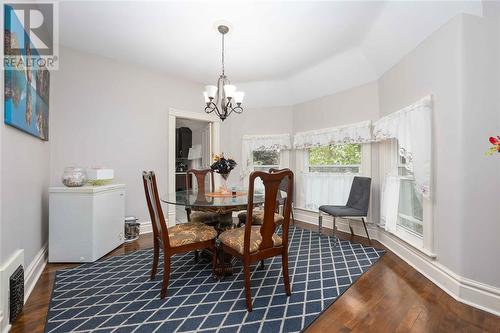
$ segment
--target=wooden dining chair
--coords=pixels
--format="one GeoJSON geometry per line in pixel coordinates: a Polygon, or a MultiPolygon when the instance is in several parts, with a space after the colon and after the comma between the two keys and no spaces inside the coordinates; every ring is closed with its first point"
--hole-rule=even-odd
{"type": "MultiPolygon", "coordinates": [[[[215,192],[214,171],[209,168],[207,169],[189,169],[186,173],[186,188],[188,188],[189,178],[192,174],[195,177],[199,194],[206,193],[206,181],[207,175],[209,175],[210,187],[210,192],[215,192]]],[[[190,209],[192,208],[187,207],[186,210],[188,222],[198,222],[205,223],[211,225],[215,225],[218,221],[218,214],[213,212],[209,212],[190,209]]]]}
{"type": "MultiPolygon", "coordinates": [[[[288,179],[284,178],[280,184],[277,199],[277,203],[275,217],[275,224],[281,225],[283,221],[283,216],[279,214],[279,208],[285,205],[286,197],[282,197],[282,192],[286,192],[288,179]]],[[[252,225],[262,225],[263,219],[263,207],[253,208],[253,214],[252,225]]],[[[243,211],[238,214],[238,227],[244,224],[246,220],[247,216],[247,211],[243,211]]],[[[293,201],[292,203],[291,216],[293,224],[295,223],[293,208],[293,201]]],[[[270,168],[269,171],[272,174],[280,169],[274,168],[270,168]]]]}
{"type": "Polygon", "coordinates": [[[285,289],[287,295],[291,296],[288,268],[288,233],[291,209],[291,200],[286,200],[284,207],[283,221],[281,225],[282,229],[281,237],[276,233],[277,225],[274,219],[277,202],[277,197],[280,184],[283,179],[288,178],[288,185],[286,190],[287,198],[292,199],[293,187],[293,172],[288,169],[284,169],[269,173],[259,171],[250,173],[248,194],[247,219],[244,227],[228,230],[219,235],[219,239],[221,243],[222,250],[226,253],[243,259],[247,310],[252,312],[252,305],[250,283],[250,265],[254,262],[280,255],[282,258],[282,265],[285,289]],[[255,178],[260,178],[264,184],[265,198],[263,218],[263,225],[252,225],[254,186],[255,178]]]}
{"type": "Polygon", "coordinates": [[[143,172],[143,181],[146,199],[151,219],[153,231],[153,261],[151,273],[151,281],[155,278],[158,266],[160,249],[163,250],[163,279],[160,297],[163,298],[166,296],[169,281],[171,261],[171,257],[176,254],[189,252],[195,250],[208,249],[213,253],[212,266],[213,272],[215,272],[216,259],[215,240],[217,236],[216,230],[211,226],[200,223],[184,223],[167,228],[160,201],[158,194],[156,179],[154,172],[143,172]]]}
{"type": "MultiPolygon", "coordinates": [[[[278,203],[277,211],[279,211],[279,207],[282,206],[284,207],[287,197],[283,197],[282,192],[286,192],[288,184],[287,185],[288,179],[284,178],[280,184],[279,188],[277,201],[278,203]]],[[[289,199],[291,203],[291,214],[292,224],[295,224],[294,212],[293,205],[293,194],[289,199]]],[[[268,172],[272,173],[280,170],[275,168],[270,168],[268,172]]]]}

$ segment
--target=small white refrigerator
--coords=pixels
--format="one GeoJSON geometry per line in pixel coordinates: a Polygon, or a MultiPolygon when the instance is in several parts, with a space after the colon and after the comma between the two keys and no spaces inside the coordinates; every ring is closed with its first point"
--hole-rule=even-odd
{"type": "Polygon", "coordinates": [[[55,263],[60,262],[94,262],[117,247],[124,243],[125,195],[125,184],[113,184],[103,186],[63,187],[49,187],[49,262],[55,263]]]}

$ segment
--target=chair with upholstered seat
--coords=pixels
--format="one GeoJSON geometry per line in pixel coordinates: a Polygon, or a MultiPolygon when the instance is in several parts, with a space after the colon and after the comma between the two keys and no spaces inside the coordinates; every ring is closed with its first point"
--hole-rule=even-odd
{"type": "MultiPolygon", "coordinates": [[[[188,188],[189,179],[191,175],[194,175],[197,183],[198,193],[206,193],[206,187],[205,183],[207,175],[210,174],[210,184],[211,192],[215,192],[214,174],[213,170],[208,168],[209,169],[191,169],[186,172],[186,188],[188,188]]],[[[219,217],[217,213],[204,211],[194,210],[190,208],[186,208],[188,222],[196,222],[205,223],[211,225],[217,224],[219,217]]]]}
{"type": "MultiPolygon", "coordinates": [[[[263,207],[260,207],[258,208],[253,209],[252,220],[252,225],[263,225],[264,211],[263,207]]],[[[238,226],[245,224],[247,217],[247,211],[243,211],[238,214],[238,219],[239,223],[238,226]]],[[[277,225],[281,225],[284,219],[282,215],[275,213],[274,216],[274,220],[277,225]]]]}
{"type": "Polygon", "coordinates": [[[206,225],[202,223],[185,223],[168,228],[166,224],[158,194],[156,179],[154,172],[143,172],[143,181],[146,199],[151,219],[153,232],[153,261],[151,273],[151,280],[155,278],[158,266],[160,249],[163,250],[163,279],[160,297],[162,298],[166,297],[169,280],[171,257],[176,254],[189,252],[194,250],[209,249],[213,254],[212,266],[214,271],[216,262],[215,241],[217,234],[216,230],[211,226],[206,225]]]}
{"type": "MultiPolygon", "coordinates": [[[[361,218],[367,236],[370,243],[371,242],[366,225],[365,218],[367,217],[368,213],[370,197],[371,178],[367,177],[359,177],[354,177],[347,203],[343,206],[333,205],[323,205],[319,207],[319,225],[318,230],[321,235],[322,223],[322,212],[327,214],[333,216],[333,231],[335,236],[336,226],[336,217],[342,217],[349,218],[353,217],[357,218],[361,218]]],[[[349,226],[353,235],[353,231],[349,224],[349,226]]]]}
{"type": "MultiPolygon", "coordinates": [[[[282,192],[286,192],[287,186],[287,181],[286,177],[280,184],[277,199],[277,210],[279,213],[279,207],[284,205],[287,197],[283,197],[282,192]]],[[[253,208],[253,214],[252,225],[262,225],[263,221],[263,207],[253,208]]],[[[238,227],[244,224],[247,216],[247,212],[243,211],[238,214],[238,222],[239,220],[238,227]]],[[[277,213],[275,215],[275,222],[279,225],[283,222],[283,217],[277,213]]],[[[293,209],[293,201],[292,206],[291,215],[293,223],[295,223],[293,209]]],[[[270,168],[268,172],[272,173],[280,169],[270,168]]]]}
{"type": "Polygon", "coordinates": [[[288,270],[288,231],[290,219],[291,207],[291,199],[285,202],[283,217],[281,227],[282,231],[281,236],[276,233],[279,227],[275,220],[275,212],[277,204],[277,197],[280,183],[284,178],[288,178],[288,185],[286,191],[288,198],[292,198],[293,188],[293,173],[288,168],[271,173],[261,172],[252,172],[249,181],[247,216],[247,221],[243,227],[228,230],[219,235],[222,251],[233,256],[243,259],[246,297],[246,303],[248,311],[252,311],[252,307],[250,283],[250,266],[252,263],[276,256],[281,255],[284,281],[286,294],[291,295],[288,270]],[[265,202],[262,217],[262,225],[252,225],[253,217],[253,209],[254,183],[256,178],[260,178],[264,184],[265,196],[265,202]]]}

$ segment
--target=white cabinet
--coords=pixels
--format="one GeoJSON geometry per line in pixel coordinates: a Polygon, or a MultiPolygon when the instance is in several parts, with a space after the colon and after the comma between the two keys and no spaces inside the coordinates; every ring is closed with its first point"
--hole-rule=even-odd
{"type": "Polygon", "coordinates": [[[100,258],[123,243],[124,239],[125,197],[125,184],[115,184],[103,186],[87,186],[74,188],[62,187],[49,187],[49,262],[93,262],[100,258]]]}

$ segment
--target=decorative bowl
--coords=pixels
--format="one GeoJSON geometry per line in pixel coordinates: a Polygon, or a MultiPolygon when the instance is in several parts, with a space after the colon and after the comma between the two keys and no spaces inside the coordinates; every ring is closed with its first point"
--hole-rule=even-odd
{"type": "Polygon", "coordinates": [[[66,167],[63,174],[62,178],[62,182],[65,186],[70,187],[80,187],[84,185],[86,181],[86,173],[84,168],[76,167],[66,167]]]}

